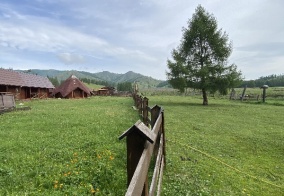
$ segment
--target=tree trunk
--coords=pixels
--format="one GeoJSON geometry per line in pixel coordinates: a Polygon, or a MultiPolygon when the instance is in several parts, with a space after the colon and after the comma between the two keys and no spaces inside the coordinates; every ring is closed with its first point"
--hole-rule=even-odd
{"type": "Polygon", "coordinates": [[[207,94],[205,89],[202,89],[203,101],[203,105],[208,105],[208,101],[207,94]]]}

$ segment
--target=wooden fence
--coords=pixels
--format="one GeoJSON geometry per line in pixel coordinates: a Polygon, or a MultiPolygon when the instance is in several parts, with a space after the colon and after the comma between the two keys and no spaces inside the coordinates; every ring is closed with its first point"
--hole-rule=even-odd
{"type": "Polygon", "coordinates": [[[160,195],[162,182],[163,170],[166,162],[165,143],[164,115],[164,111],[161,107],[156,105],[151,108],[148,105],[148,99],[139,95],[135,94],[133,97],[137,109],[143,120],[139,120],[119,137],[120,140],[126,136],[127,156],[127,171],[128,187],[127,191],[125,195],[130,196],[136,196],[141,195],[145,196],[160,195]],[[151,163],[155,164],[155,165],[149,189],[148,177],[149,171],[149,167],[151,163]],[[149,112],[151,116],[149,119],[149,112]]]}

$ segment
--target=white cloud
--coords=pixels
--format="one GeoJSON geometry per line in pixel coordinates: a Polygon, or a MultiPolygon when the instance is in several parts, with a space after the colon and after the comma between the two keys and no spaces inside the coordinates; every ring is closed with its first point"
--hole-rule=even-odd
{"type": "Polygon", "coordinates": [[[57,56],[63,63],[68,65],[71,64],[81,64],[85,63],[85,60],[83,56],[81,55],[69,53],[61,53],[57,55],[57,56]]]}
{"type": "Polygon", "coordinates": [[[186,0],[175,1],[171,0],[143,0],[139,1],[115,0],[111,2],[94,0],[81,1],[73,0],[39,0],[28,3],[16,4],[7,0],[3,0],[0,4],[0,47],[2,52],[7,54],[2,59],[1,65],[11,66],[16,63],[27,62],[32,66],[56,68],[51,66],[69,65],[76,70],[76,65],[86,67],[90,70],[105,70],[117,72],[135,71],[161,79],[165,79],[166,61],[171,55],[171,50],[180,44],[182,33],[182,27],[187,25],[188,20],[194,12],[197,5],[200,4],[217,18],[219,27],[228,33],[229,39],[233,41],[234,51],[230,60],[238,66],[247,77],[254,77],[268,70],[282,72],[280,65],[284,62],[282,56],[284,50],[281,44],[274,44],[283,42],[284,24],[281,20],[284,16],[282,9],[284,5],[282,0],[269,1],[265,0],[237,1],[215,0],[210,1],[200,0],[194,2],[186,0]]]}

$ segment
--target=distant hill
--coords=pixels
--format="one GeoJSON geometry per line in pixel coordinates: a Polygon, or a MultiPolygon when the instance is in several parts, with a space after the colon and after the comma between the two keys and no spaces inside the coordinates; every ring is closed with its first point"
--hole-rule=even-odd
{"type": "Polygon", "coordinates": [[[141,74],[130,71],[126,73],[122,74],[110,73],[112,72],[105,71],[96,73],[84,72],[86,71],[67,70],[63,71],[51,69],[47,70],[35,69],[31,69],[27,70],[17,70],[28,73],[35,74],[47,77],[57,78],[59,82],[65,80],[73,74],[77,77],[82,79],[83,78],[100,81],[104,81],[115,85],[119,83],[127,82],[131,82],[132,83],[136,81],[138,84],[140,89],[141,88],[154,88],[158,87],[160,88],[165,87],[169,86],[168,85],[167,81],[158,80],[151,77],[145,76],[141,74]]]}

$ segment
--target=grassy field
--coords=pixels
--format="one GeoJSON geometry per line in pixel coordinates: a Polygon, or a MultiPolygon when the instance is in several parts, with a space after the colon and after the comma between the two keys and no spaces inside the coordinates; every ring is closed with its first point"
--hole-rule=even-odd
{"type": "Polygon", "coordinates": [[[99,85],[90,83],[91,84],[85,83],[84,83],[88,88],[93,90],[97,90],[103,87],[103,85],[99,85]]]}
{"type": "Polygon", "coordinates": [[[201,105],[203,99],[199,98],[170,96],[166,97],[157,96],[155,97],[149,97],[152,103],[158,103],[165,108],[167,147],[167,169],[164,178],[164,195],[284,195],[284,142],[283,117],[284,107],[280,106],[270,105],[269,102],[265,104],[252,104],[247,102],[233,101],[214,99],[209,99],[209,106],[205,107],[201,105]]]}
{"type": "Polygon", "coordinates": [[[125,143],[118,140],[119,135],[133,124],[137,119],[137,113],[132,111],[132,99],[104,97],[95,97],[90,99],[70,100],[59,99],[25,102],[24,104],[33,108],[29,111],[23,111],[7,113],[0,116],[1,125],[0,130],[0,195],[87,195],[93,193],[98,193],[95,195],[123,195],[126,187],[126,176],[125,171],[126,165],[126,156],[125,143]]]}
{"type": "MultiPolygon", "coordinates": [[[[125,140],[118,142],[118,136],[138,120],[137,112],[132,109],[133,102],[131,98],[105,97],[94,97],[89,99],[79,100],[46,100],[25,102],[25,106],[30,106],[32,110],[7,113],[0,116],[0,195],[124,195],[126,188],[126,157],[125,140]]],[[[198,97],[170,96],[148,96],[150,105],[158,104],[165,108],[165,116],[167,163],[163,181],[163,195],[284,195],[284,145],[283,116],[284,108],[282,104],[276,105],[269,102],[256,104],[249,102],[229,101],[225,99],[209,99],[209,106],[201,106],[202,100],[198,97]]]]}

